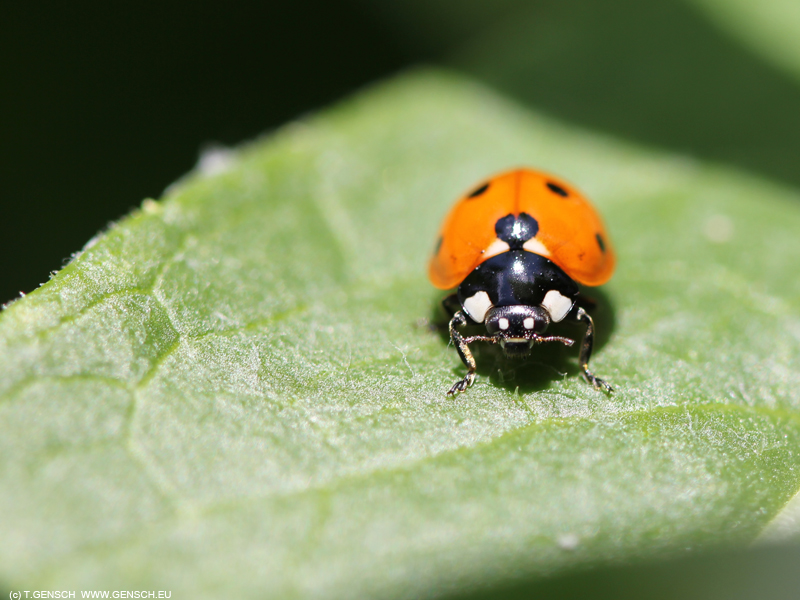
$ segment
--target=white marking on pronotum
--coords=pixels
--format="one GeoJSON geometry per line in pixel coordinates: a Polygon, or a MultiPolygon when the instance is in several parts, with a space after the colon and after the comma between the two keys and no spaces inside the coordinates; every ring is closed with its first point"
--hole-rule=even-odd
{"type": "Polygon", "coordinates": [[[492,306],[492,303],[488,295],[485,291],[480,291],[466,299],[463,304],[464,309],[473,320],[478,323],[484,322],[486,313],[492,306]]]}
{"type": "Polygon", "coordinates": [[[498,320],[498,324],[501,330],[507,330],[509,327],[509,322],[507,318],[501,318],[498,320]]]}
{"type": "Polygon", "coordinates": [[[534,320],[532,317],[528,317],[524,319],[523,324],[526,329],[533,329],[534,327],[534,320]]]}
{"type": "Polygon", "coordinates": [[[523,244],[523,248],[528,251],[545,257],[550,257],[549,250],[538,240],[534,237],[529,239],[523,244]]]}
{"type": "Polygon", "coordinates": [[[510,246],[506,242],[497,238],[483,251],[484,258],[489,258],[510,250],[510,246]]]}
{"type": "Polygon", "coordinates": [[[541,304],[548,312],[553,322],[558,322],[564,319],[571,309],[573,304],[573,301],[556,290],[549,290],[541,304]]]}

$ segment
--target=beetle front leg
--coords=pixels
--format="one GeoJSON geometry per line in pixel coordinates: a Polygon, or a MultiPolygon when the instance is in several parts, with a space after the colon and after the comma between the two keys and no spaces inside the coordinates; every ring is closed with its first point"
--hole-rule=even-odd
{"type": "Polygon", "coordinates": [[[468,371],[467,375],[462,379],[456,382],[447,393],[447,395],[453,395],[457,393],[466,391],[473,383],[475,378],[475,373],[477,365],[467,343],[456,328],[464,325],[468,322],[463,311],[457,311],[449,323],[449,330],[451,339],[468,371]]]}
{"type": "Polygon", "coordinates": [[[585,324],[587,328],[581,346],[579,358],[581,371],[585,380],[596,389],[603,390],[610,393],[614,391],[613,387],[607,382],[595,376],[588,368],[588,363],[592,353],[594,337],[594,327],[592,318],[583,308],[579,308],[577,314],[577,319],[585,324]]]}
{"type": "Polygon", "coordinates": [[[469,348],[468,344],[475,341],[484,341],[492,343],[498,342],[495,338],[487,336],[472,336],[465,338],[460,334],[456,328],[467,324],[467,318],[463,311],[457,311],[449,323],[449,330],[451,339],[468,371],[467,375],[452,386],[446,395],[454,395],[458,393],[466,391],[474,382],[476,369],[476,362],[469,348]]]}

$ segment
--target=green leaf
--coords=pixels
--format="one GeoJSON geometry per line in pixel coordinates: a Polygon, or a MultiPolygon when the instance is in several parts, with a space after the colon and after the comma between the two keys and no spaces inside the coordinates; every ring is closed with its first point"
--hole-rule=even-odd
{"type": "Polygon", "coordinates": [[[797,409],[800,281],[792,275],[800,246],[796,193],[731,171],[594,136],[523,109],[469,81],[435,71],[402,76],[207,165],[97,238],[49,283],[0,314],[0,482],[0,578],[12,588],[169,589],[178,597],[426,596],[561,572],[605,561],[626,561],[753,540],[800,487],[795,457],[800,445],[797,409]],[[546,352],[517,364],[482,351],[478,383],[459,398],[444,393],[465,370],[444,337],[426,326],[442,296],[427,283],[424,267],[442,216],[456,196],[493,171],[527,163],[560,174],[583,188],[603,212],[619,254],[618,273],[598,294],[601,343],[592,365],[619,390],[610,398],[580,381],[574,352],[546,352]]]}

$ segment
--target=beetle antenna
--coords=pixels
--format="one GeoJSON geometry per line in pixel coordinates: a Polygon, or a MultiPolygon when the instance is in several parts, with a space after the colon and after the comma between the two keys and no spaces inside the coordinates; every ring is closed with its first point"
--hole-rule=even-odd
{"type": "Polygon", "coordinates": [[[576,342],[572,339],[560,336],[537,336],[533,338],[536,343],[553,342],[559,342],[569,347],[570,347],[576,342]]]}
{"type": "Polygon", "coordinates": [[[492,343],[498,343],[498,338],[491,336],[487,336],[477,335],[475,336],[471,336],[463,339],[468,344],[476,341],[480,341],[492,343]]]}

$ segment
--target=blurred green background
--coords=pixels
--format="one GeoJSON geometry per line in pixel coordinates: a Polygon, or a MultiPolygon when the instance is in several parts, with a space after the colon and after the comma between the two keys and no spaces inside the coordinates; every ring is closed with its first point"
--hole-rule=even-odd
{"type": "Polygon", "coordinates": [[[737,36],[736,22],[748,19],[739,0],[607,0],[497,0],[493,2],[444,0],[245,2],[114,2],[80,0],[68,3],[1,3],[0,8],[0,63],[2,70],[0,158],[0,192],[2,199],[0,303],[34,289],[97,232],[148,197],[154,197],[195,163],[199,151],[208,144],[235,144],[331,102],[368,83],[416,63],[435,63],[474,75],[520,101],[568,121],[631,140],[745,168],[791,184],[800,183],[796,160],[800,152],[800,87],[790,71],[793,58],[785,46],[769,48],[773,38],[791,44],[792,28],[772,37],[771,22],[790,27],[779,11],[788,4],[772,0],[759,5],[768,18],[737,36]]]}
{"type": "Polygon", "coordinates": [[[3,208],[1,302],[34,289],[103,227],[127,213],[145,197],[159,197],[166,186],[194,166],[199,150],[208,143],[235,144],[338,98],[358,86],[393,71],[407,62],[363,9],[351,4],[308,0],[289,2],[182,2],[78,0],[74,2],[33,4],[4,2],[0,4],[0,68],[2,72],[0,158],[0,190],[3,208]]]}

